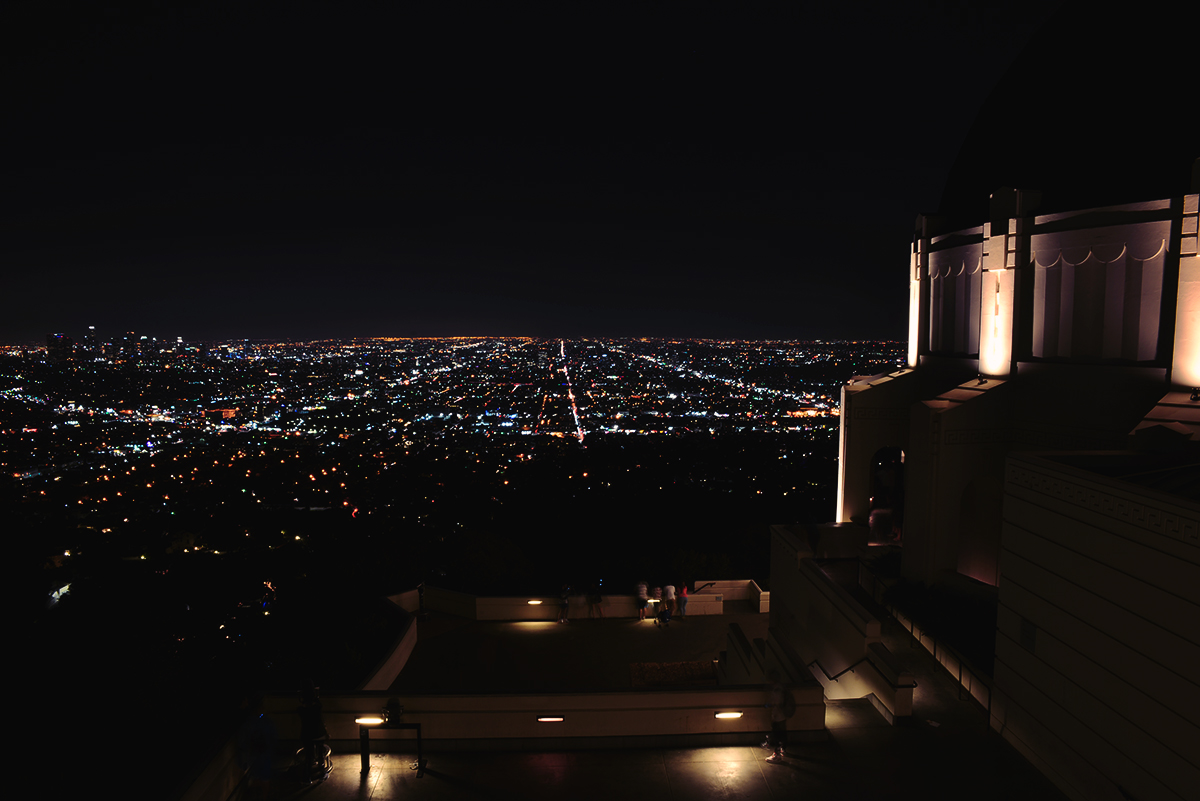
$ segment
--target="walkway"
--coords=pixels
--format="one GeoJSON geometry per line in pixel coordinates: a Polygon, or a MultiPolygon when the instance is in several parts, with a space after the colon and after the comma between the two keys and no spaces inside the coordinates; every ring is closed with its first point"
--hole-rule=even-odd
{"type": "Polygon", "coordinates": [[[637,798],[658,801],[696,801],[702,799],[811,799],[839,800],[896,799],[999,801],[1062,801],[1066,799],[1001,739],[980,729],[964,731],[949,723],[936,728],[926,722],[906,730],[886,726],[868,702],[852,701],[830,706],[831,738],[829,742],[797,746],[783,765],[764,762],[768,751],[753,746],[646,750],[533,752],[453,752],[428,754],[423,778],[412,769],[413,755],[372,754],[369,773],[363,778],[358,754],[335,754],[335,768],[329,780],[308,790],[280,787],[274,798],[304,798],[308,801],[474,799],[544,799],[548,801],[637,798]]]}
{"type": "MultiPolygon", "coordinates": [[[[1065,801],[1065,797],[987,725],[985,712],[970,700],[960,700],[956,686],[924,649],[911,647],[908,633],[889,617],[884,623],[884,642],[917,676],[914,723],[907,727],[890,727],[866,700],[827,702],[828,741],[794,745],[784,765],[766,763],[767,750],[753,746],[598,750],[550,750],[537,752],[461,751],[428,753],[423,778],[411,769],[413,754],[372,754],[369,773],[361,777],[359,754],[337,754],[331,779],[310,789],[279,784],[270,798],[322,801],[425,799],[649,799],[656,801],[696,801],[700,799],[897,799],[999,801],[1065,801]]],[[[434,666],[451,657],[460,676],[475,674],[473,685],[489,686],[483,674],[510,660],[524,642],[534,649],[503,681],[545,681],[545,676],[573,676],[570,685],[592,685],[599,676],[619,674],[627,680],[627,671],[613,670],[609,662],[660,660],[664,654],[681,660],[711,653],[727,623],[737,619],[753,638],[766,616],[738,615],[693,619],[664,631],[632,620],[578,621],[567,625],[430,621],[424,655],[413,655],[423,681],[435,680],[434,666]],[[547,654],[555,655],[545,670],[535,669],[547,654]],[[575,661],[587,653],[593,656],[578,667],[575,661]]],[[[243,793],[237,799],[265,797],[243,793]]]]}
{"type": "Polygon", "coordinates": [[[668,628],[657,628],[650,619],[640,623],[636,618],[574,619],[568,624],[528,621],[476,621],[435,613],[418,623],[418,641],[407,664],[390,689],[397,694],[568,692],[621,691],[631,689],[630,665],[634,663],[716,660],[725,647],[728,624],[737,622],[749,639],[767,637],[768,615],[746,613],[694,617],[672,622],[668,628]]]}

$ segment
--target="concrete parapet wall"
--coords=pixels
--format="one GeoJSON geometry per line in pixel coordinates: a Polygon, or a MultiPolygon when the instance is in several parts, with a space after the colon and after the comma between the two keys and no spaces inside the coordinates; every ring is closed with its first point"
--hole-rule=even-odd
{"type": "Polygon", "coordinates": [[[749,599],[758,613],[768,613],[770,606],[770,593],[761,589],[752,579],[749,583],[750,598],[749,599]]]}
{"type": "MultiPolygon", "coordinates": [[[[557,619],[560,600],[558,596],[483,597],[428,586],[425,591],[426,609],[476,620],[495,620],[499,621],[522,620],[540,621],[557,619]],[[530,605],[529,601],[541,601],[530,605]]],[[[639,616],[636,595],[602,595],[602,612],[605,617],[630,618],[639,616]]],[[[689,596],[687,616],[719,615],[724,613],[723,595],[707,593],[689,596]]],[[[585,619],[590,615],[586,595],[573,595],[569,597],[568,619],[585,619]]],[[[759,609],[764,612],[769,610],[769,593],[759,590],[754,582],[748,582],[758,594],[759,609]]],[[[742,588],[744,597],[751,598],[750,590],[742,588]]]]}
{"type": "Polygon", "coordinates": [[[389,597],[389,601],[408,612],[414,614],[419,611],[420,599],[420,591],[417,589],[413,589],[389,597]]]}
{"type": "Polygon", "coordinates": [[[699,580],[694,582],[695,587],[705,587],[689,597],[694,599],[708,594],[722,595],[725,600],[750,600],[752,593],[750,586],[755,583],[750,580],[723,580],[717,581],[699,580]]]}
{"type": "MultiPolygon", "coordinates": [[[[437,695],[400,697],[406,723],[420,723],[425,741],[443,740],[614,737],[765,732],[770,728],[765,689],[760,686],[605,693],[504,695],[437,695]],[[724,711],[743,712],[741,719],[716,719],[714,713],[724,711]],[[538,716],[563,716],[563,722],[538,722],[538,716]]],[[[354,720],[357,715],[377,712],[388,702],[386,694],[364,693],[322,697],[324,719],[331,741],[357,742],[359,729],[354,720]]],[[[824,732],[825,704],[819,685],[794,688],[797,714],[788,721],[789,732],[824,732]]],[[[274,720],[282,740],[299,738],[298,696],[272,696],[264,700],[263,708],[274,720]]],[[[415,731],[376,729],[371,732],[372,743],[390,740],[415,740],[415,731]]]]}
{"type": "Polygon", "coordinates": [[[410,614],[404,631],[388,654],[376,668],[364,683],[361,688],[369,691],[386,689],[395,681],[406,664],[418,640],[418,626],[416,618],[410,614]]]}
{"type": "MultiPolygon", "coordinates": [[[[690,596],[689,604],[695,604],[698,599],[702,599],[708,596],[720,596],[723,602],[734,601],[749,601],[755,611],[762,613],[769,612],[770,593],[761,589],[754,580],[723,580],[712,582],[704,580],[694,582],[695,586],[700,587],[711,584],[703,590],[690,596]]],[[[689,605],[689,612],[693,606],[689,605]]]]}
{"type": "Polygon", "coordinates": [[[425,608],[430,611],[436,611],[472,619],[477,618],[476,596],[451,590],[430,586],[426,586],[424,593],[425,608]]]}
{"type": "MultiPolygon", "coordinates": [[[[531,596],[529,597],[480,597],[476,599],[476,620],[529,620],[534,621],[557,620],[560,598],[545,596],[531,596]],[[541,602],[538,604],[529,604],[531,600],[541,602]]],[[[571,598],[570,611],[573,617],[586,616],[587,607],[582,597],[571,598]]]]}
{"type": "Polygon", "coordinates": [[[701,594],[699,595],[690,595],[688,599],[687,612],[687,616],[714,615],[719,615],[724,614],[724,601],[721,595],[713,595],[701,594]]]}
{"type": "MultiPolygon", "coordinates": [[[[476,599],[476,620],[557,620],[560,600],[556,597],[542,596],[504,598],[498,597],[480,597],[476,599]],[[529,600],[539,600],[541,604],[531,605],[529,600]]],[[[601,609],[604,616],[610,618],[632,618],[638,615],[637,597],[624,595],[602,595],[601,609]]],[[[697,602],[692,596],[686,613],[690,616],[723,614],[723,603],[715,597],[702,599],[697,602]]],[[[570,596],[567,619],[586,619],[589,615],[589,607],[585,596],[570,596]]]]}

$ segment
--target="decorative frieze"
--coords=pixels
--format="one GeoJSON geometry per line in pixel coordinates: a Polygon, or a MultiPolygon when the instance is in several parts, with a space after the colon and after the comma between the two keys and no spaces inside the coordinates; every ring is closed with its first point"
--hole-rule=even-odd
{"type": "Polygon", "coordinates": [[[907,407],[861,407],[855,406],[853,413],[853,418],[859,419],[901,420],[908,421],[910,414],[907,407]]]}
{"type": "Polygon", "coordinates": [[[1107,517],[1120,520],[1126,523],[1190,545],[1200,547],[1200,516],[1191,516],[1144,498],[1124,496],[1118,492],[1083,484],[1080,479],[1072,479],[1053,475],[1024,465],[1009,463],[1006,469],[1006,480],[1008,484],[1036,492],[1107,517]]]}

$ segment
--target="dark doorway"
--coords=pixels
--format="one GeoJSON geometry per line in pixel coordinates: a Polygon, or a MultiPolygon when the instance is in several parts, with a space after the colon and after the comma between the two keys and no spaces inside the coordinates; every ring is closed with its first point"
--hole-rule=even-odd
{"type": "Polygon", "coordinates": [[[898,541],[902,538],[904,514],[904,453],[899,447],[885,447],[877,451],[872,460],[870,492],[870,525],[872,541],[898,541]]]}

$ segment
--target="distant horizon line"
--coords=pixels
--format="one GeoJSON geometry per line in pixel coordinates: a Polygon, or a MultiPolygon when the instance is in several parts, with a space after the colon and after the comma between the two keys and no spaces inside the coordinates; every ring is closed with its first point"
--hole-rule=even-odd
{"type": "MultiPolygon", "coordinates": [[[[890,343],[903,342],[907,340],[872,337],[844,338],[781,338],[751,337],[653,336],[622,335],[604,336],[563,336],[499,335],[474,334],[466,335],[365,336],[296,338],[246,337],[201,338],[189,339],[177,336],[172,339],[149,338],[165,344],[177,344],[181,339],[186,344],[231,344],[236,343],[299,344],[345,342],[364,342],[464,340],[586,341],[590,340],[669,341],[795,343],[871,342],[890,343]]],[[[0,346],[4,348],[32,347],[38,349],[47,348],[45,341],[28,340],[24,342],[7,342],[0,346]]],[[[101,341],[112,341],[114,337],[104,337],[101,341]]],[[[47,336],[62,332],[49,332],[47,336]]],[[[80,343],[73,338],[76,345],[80,343]]]]}

